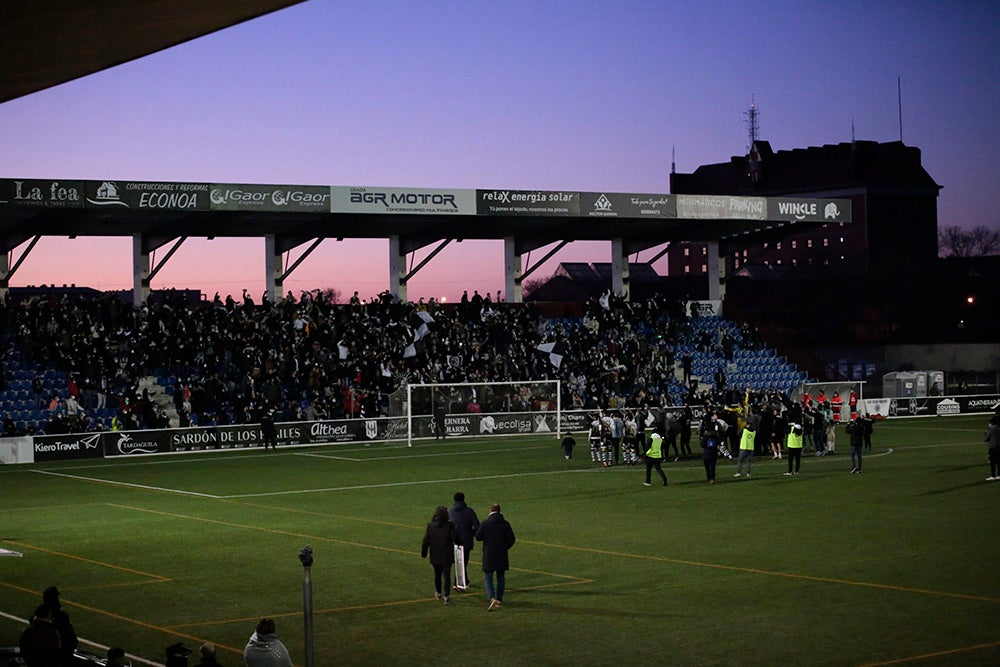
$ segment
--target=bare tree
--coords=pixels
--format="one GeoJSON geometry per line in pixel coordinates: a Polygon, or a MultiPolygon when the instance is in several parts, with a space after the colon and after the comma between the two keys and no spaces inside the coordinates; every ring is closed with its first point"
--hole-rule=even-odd
{"type": "Polygon", "coordinates": [[[328,287],[321,290],[322,293],[328,303],[337,304],[341,303],[342,294],[339,288],[332,287],[328,287]]]}
{"type": "Polygon", "coordinates": [[[547,279],[539,278],[530,278],[522,282],[522,297],[526,297],[538,288],[547,283],[547,279]]]}
{"type": "Polygon", "coordinates": [[[971,257],[989,255],[994,255],[1000,253],[1000,229],[980,225],[970,229],[953,225],[939,229],[938,237],[939,249],[939,257],[971,257]]]}

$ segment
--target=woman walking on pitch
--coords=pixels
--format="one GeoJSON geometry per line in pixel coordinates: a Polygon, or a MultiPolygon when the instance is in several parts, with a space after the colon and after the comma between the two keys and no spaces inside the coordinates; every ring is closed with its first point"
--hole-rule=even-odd
{"type": "Polygon", "coordinates": [[[443,599],[444,604],[450,604],[451,580],[451,567],[454,562],[454,546],[460,543],[453,526],[448,518],[448,509],[444,506],[438,506],[435,510],[431,521],[427,526],[421,548],[421,558],[428,557],[434,571],[435,599],[439,600],[443,599]]]}

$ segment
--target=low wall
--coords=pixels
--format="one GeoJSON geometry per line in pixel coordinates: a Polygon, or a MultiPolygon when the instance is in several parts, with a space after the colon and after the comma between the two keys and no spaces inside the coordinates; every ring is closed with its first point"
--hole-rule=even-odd
{"type": "Polygon", "coordinates": [[[885,362],[889,368],[898,368],[909,363],[912,368],[941,370],[945,372],[966,371],[983,371],[1000,369],[1000,344],[938,344],[934,345],[901,345],[887,346],[885,350],[885,362]]]}

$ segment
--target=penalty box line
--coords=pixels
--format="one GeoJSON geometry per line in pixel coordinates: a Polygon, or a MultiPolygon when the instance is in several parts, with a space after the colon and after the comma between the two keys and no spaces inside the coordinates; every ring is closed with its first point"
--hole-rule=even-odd
{"type": "Polygon", "coordinates": [[[213,499],[221,499],[223,496],[169,488],[103,479],[44,470],[33,470],[34,473],[77,480],[123,487],[183,495],[213,499]]]}
{"type": "Polygon", "coordinates": [[[212,498],[228,500],[233,499],[263,497],[281,496],[316,493],[398,487],[486,480],[504,479],[531,476],[537,476],[580,473],[589,474],[602,471],[599,467],[592,469],[582,469],[551,471],[518,473],[482,476],[441,479],[359,485],[294,490],[218,496],[211,496],[212,498]]]}

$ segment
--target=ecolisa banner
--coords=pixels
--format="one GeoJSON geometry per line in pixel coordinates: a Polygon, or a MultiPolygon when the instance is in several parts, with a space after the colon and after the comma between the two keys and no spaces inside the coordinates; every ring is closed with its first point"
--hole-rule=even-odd
{"type": "Polygon", "coordinates": [[[289,185],[284,186],[244,184],[212,184],[210,191],[210,206],[212,210],[225,211],[299,212],[330,212],[331,188],[326,186],[289,185]]]}
{"type": "Polygon", "coordinates": [[[452,189],[361,187],[333,186],[330,211],[338,213],[386,214],[447,215],[476,215],[476,190],[452,189]]]}
{"type": "Polygon", "coordinates": [[[654,194],[633,194],[580,192],[580,215],[591,217],[654,218],[677,218],[676,197],[672,195],[654,194]]]}
{"type": "Polygon", "coordinates": [[[206,211],[210,210],[209,183],[145,182],[120,181],[85,181],[86,207],[142,211],[206,211]]]}

